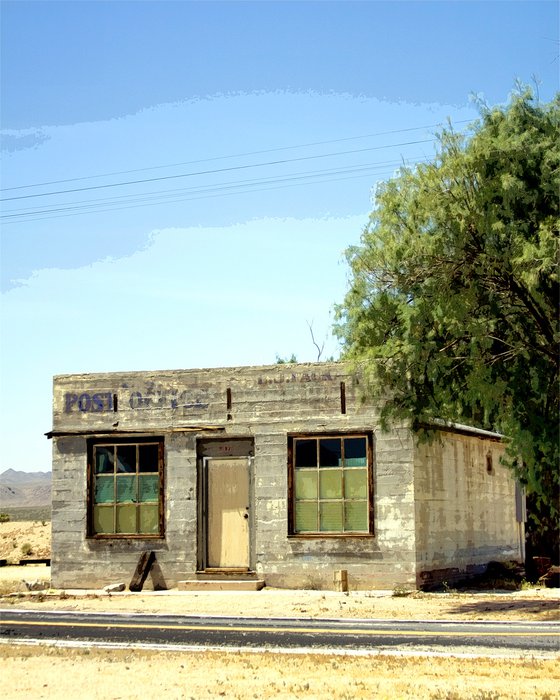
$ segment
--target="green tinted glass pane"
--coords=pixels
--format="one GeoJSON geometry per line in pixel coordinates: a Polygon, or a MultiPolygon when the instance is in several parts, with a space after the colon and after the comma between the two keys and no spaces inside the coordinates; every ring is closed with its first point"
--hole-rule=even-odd
{"type": "Polygon", "coordinates": [[[367,465],[366,459],[365,457],[363,458],[360,457],[356,458],[349,458],[345,459],[344,463],[346,467],[362,467],[367,465]]]}
{"type": "Polygon", "coordinates": [[[139,472],[158,472],[158,444],[146,444],[148,445],[139,444],[139,463],[138,468],[139,472]]]}
{"type": "Polygon", "coordinates": [[[113,506],[99,506],[95,505],[93,509],[93,525],[94,533],[99,534],[114,533],[114,525],[113,518],[114,510],[113,506]]]}
{"type": "Polygon", "coordinates": [[[143,534],[158,534],[159,530],[159,520],[158,505],[139,505],[139,532],[143,534]]]}
{"type": "Polygon", "coordinates": [[[114,452],[112,447],[95,447],[95,471],[97,474],[104,473],[112,473],[114,470],[114,452]]]}
{"type": "Polygon", "coordinates": [[[95,490],[94,503],[113,503],[115,498],[114,491],[114,477],[112,476],[97,476],[95,480],[95,490]]]}
{"type": "Polygon", "coordinates": [[[342,502],[333,503],[323,502],[320,505],[320,531],[334,531],[338,532],[343,531],[343,506],[342,502]]]}
{"type": "Polygon", "coordinates": [[[136,487],[137,482],[136,480],[136,476],[123,476],[121,475],[116,477],[117,487],[117,502],[134,502],[137,500],[136,487]]]}
{"type": "Polygon", "coordinates": [[[335,469],[337,470],[321,470],[320,475],[320,499],[339,499],[343,497],[342,488],[342,470],[335,469]]]}
{"type": "Polygon", "coordinates": [[[147,475],[145,476],[139,476],[139,502],[157,502],[159,498],[159,475],[147,475]]]}
{"type": "Polygon", "coordinates": [[[314,439],[297,439],[295,442],[295,468],[306,467],[317,467],[317,441],[314,439]]]}
{"type": "Polygon", "coordinates": [[[345,505],[345,530],[350,531],[359,532],[368,531],[368,512],[367,501],[357,501],[349,502],[347,501],[345,505]]]}
{"type": "Polygon", "coordinates": [[[304,502],[300,501],[295,503],[295,532],[315,532],[318,530],[317,515],[317,504],[314,502],[304,502]]]}
{"type": "Polygon", "coordinates": [[[136,533],[136,506],[132,504],[125,505],[120,505],[116,506],[116,533],[136,533]]]}
{"type": "Polygon", "coordinates": [[[338,438],[327,438],[319,440],[320,461],[319,463],[321,467],[336,466],[340,466],[342,457],[342,441],[338,438]]]}
{"type": "Polygon", "coordinates": [[[295,493],[296,499],[317,499],[317,471],[298,470],[295,474],[295,493]]]}
{"type": "Polygon", "coordinates": [[[136,445],[119,445],[117,448],[117,472],[122,473],[131,473],[136,472],[136,445]]]}
{"type": "Polygon", "coordinates": [[[359,437],[361,438],[348,438],[344,439],[344,444],[345,466],[366,466],[367,464],[366,457],[367,459],[367,447],[366,438],[359,437]]]}
{"type": "Polygon", "coordinates": [[[367,469],[348,469],[344,471],[345,487],[345,497],[353,499],[359,498],[362,499],[367,498],[368,494],[367,481],[367,469]]]}

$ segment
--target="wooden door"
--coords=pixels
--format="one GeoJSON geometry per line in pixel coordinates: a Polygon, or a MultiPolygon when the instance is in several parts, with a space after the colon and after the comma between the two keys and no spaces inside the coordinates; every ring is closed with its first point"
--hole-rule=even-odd
{"type": "Polygon", "coordinates": [[[245,457],[230,457],[226,458],[206,458],[207,502],[207,557],[206,568],[249,570],[250,562],[249,493],[249,459],[245,457]]]}

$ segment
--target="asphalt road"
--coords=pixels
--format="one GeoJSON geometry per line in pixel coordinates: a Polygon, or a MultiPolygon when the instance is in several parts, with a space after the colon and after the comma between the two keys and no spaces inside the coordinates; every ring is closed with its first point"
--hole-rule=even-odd
{"type": "Polygon", "coordinates": [[[29,611],[6,609],[0,611],[0,639],[4,641],[33,640],[88,641],[131,644],[140,643],[209,647],[264,648],[290,648],[362,650],[415,649],[428,648],[443,651],[448,649],[475,648],[483,652],[515,651],[521,653],[547,654],[560,652],[560,623],[540,622],[434,622],[371,620],[260,619],[163,615],[29,611]]]}

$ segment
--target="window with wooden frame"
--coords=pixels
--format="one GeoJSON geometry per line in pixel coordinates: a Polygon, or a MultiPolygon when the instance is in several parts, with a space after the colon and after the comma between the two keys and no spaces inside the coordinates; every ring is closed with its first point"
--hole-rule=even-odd
{"type": "Polygon", "coordinates": [[[163,537],[163,472],[164,450],[163,438],[113,439],[100,439],[88,441],[89,498],[88,527],[90,536],[101,537],[163,537]]]}
{"type": "Polygon", "coordinates": [[[288,436],[289,531],[289,535],[314,536],[373,535],[373,493],[372,484],[373,440],[371,434],[316,435],[288,436]]]}

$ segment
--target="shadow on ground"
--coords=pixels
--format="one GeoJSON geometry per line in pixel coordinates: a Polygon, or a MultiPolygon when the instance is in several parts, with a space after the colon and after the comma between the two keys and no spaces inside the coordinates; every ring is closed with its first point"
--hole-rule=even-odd
{"type": "Polygon", "coordinates": [[[486,597],[484,600],[476,601],[463,602],[457,605],[452,614],[471,614],[474,616],[486,617],[490,616],[495,619],[499,619],[501,614],[505,616],[515,610],[517,619],[522,619],[526,616],[527,619],[534,619],[534,615],[538,615],[539,620],[550,621],[560,621],[560,611],[558,599],[543,600],[541,601],[516,599],[489,601],[486,597]]]}

